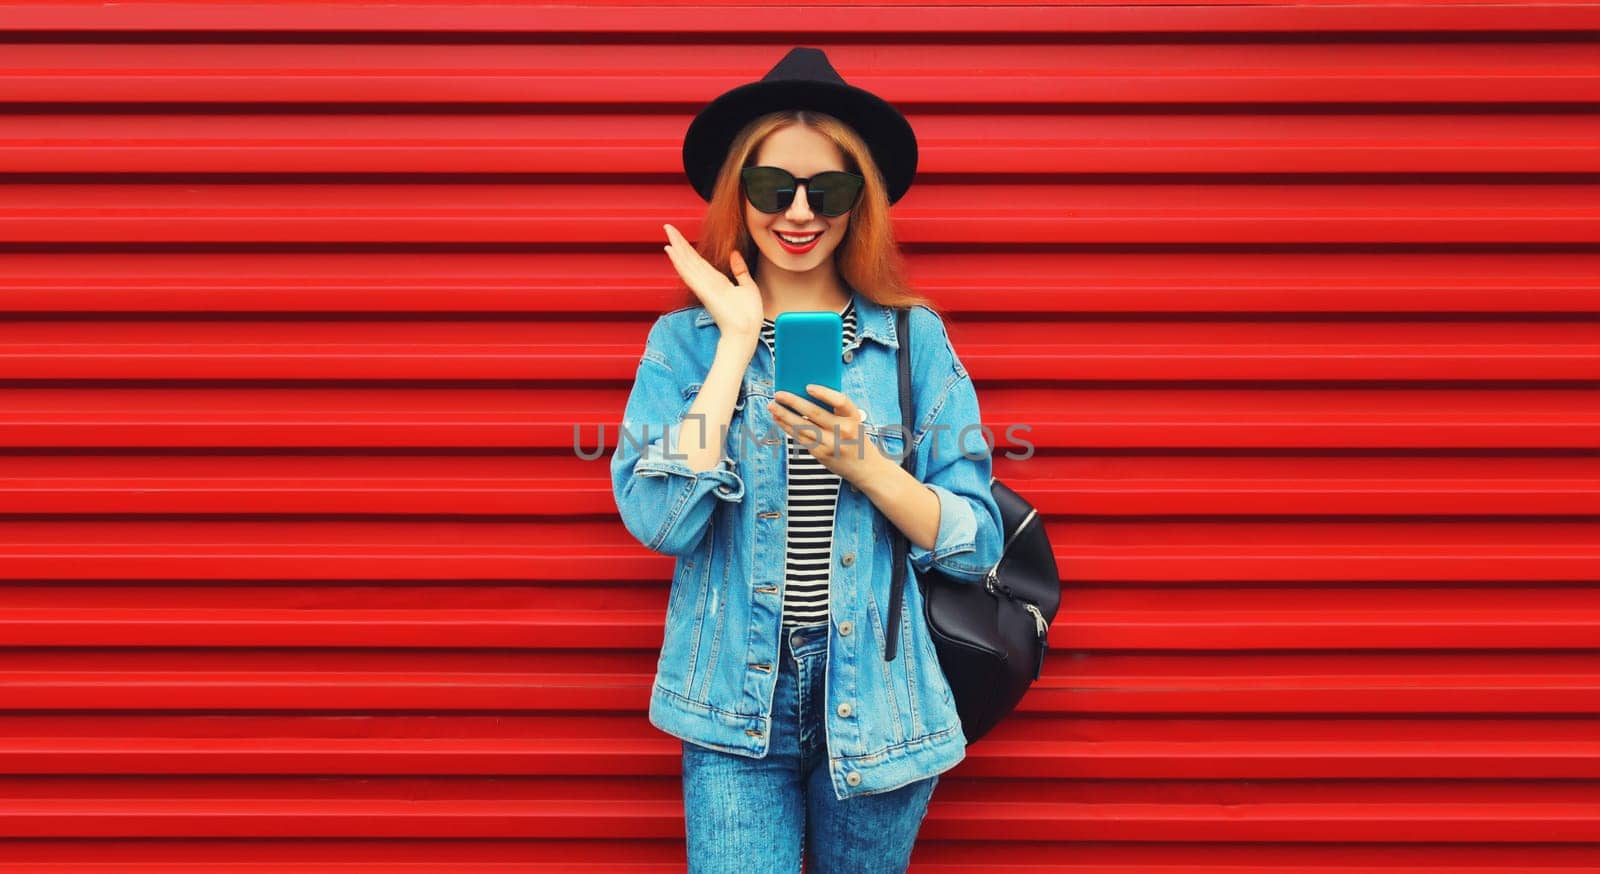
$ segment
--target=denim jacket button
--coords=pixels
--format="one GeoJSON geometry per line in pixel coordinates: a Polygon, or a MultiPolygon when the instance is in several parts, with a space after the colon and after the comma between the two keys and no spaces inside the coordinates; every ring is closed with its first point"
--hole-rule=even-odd
{"type": "Polygon", "coordinates": [[[847,702],[843,702],[838,705],[836,711],[840,717],[850,717],[852,710],[851,704],[847,702]]]}
{"type": "Polygon", "coordinates": [[[847,772],[845,779],[850,786],[855,786],[859,785],[861,781],[861,777],[859,773],[855,771],[847,772]]]}
{"type": "Polygon", "coordinates": [[[852,566],[855,560],[855,553],[852,551],[845,554],[842,559],[842,564],[846,566],[852,566]]]}
{"type": "Polygon", "coordinates": [[[847,636],[853,631],[853,623],[847,620],[840,623],[838,628],[839,632],[842,636],[847,636]]]}
{"type": "Polygon", "coordinates": [[[843,361],[848,363],[852,360],[853,354],[853,350],[847,350],[843,352],[843,361]]]}

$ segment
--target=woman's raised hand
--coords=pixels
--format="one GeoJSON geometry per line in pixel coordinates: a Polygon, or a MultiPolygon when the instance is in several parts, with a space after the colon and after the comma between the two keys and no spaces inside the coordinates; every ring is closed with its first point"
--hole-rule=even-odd
{"type": "Polygon", "coordinates": [[[709,263],[675,227],[667,223],[664,227],[670,242],[664,249],[681,278],[701,301],[717,324],[723,337],[741,337],[753,341],[758,340],[764,314],[764,304],[758,287],[750,276],[747,265],[737,249],[730,255],[730,267],[737,282],[730,282],[726,274],[709,263]]]}

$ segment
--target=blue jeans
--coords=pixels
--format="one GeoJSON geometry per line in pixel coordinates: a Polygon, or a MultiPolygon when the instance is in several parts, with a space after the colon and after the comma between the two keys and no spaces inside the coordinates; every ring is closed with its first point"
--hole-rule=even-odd
{"type": "Polygon", "coordinates": [[[798,873],[804,855],[809,874],[904,872],[939,776],[935,775],[894,790],[838,801],[830,781],[824,720],[828,622],[785,629],[776,681],[768,756],[760,759],[719,751],[682,740],[683,791],[690,874],[755,874],[759,872],[798,873]]]}

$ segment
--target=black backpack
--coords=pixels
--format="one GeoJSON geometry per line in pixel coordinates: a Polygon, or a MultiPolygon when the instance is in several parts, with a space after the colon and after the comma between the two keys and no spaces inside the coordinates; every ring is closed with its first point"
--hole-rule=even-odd
{"type": "MultiPolygon", "coordinates": [[[[990,489],[1001,511],[1005,538],[1001,556],[982,584],[956,580],[936,570],[915,574],[924,599],[925,616],[943,673],[950,685],[968,744],[975,742],[1012,711],[1041,672],[1049,626],[1060,605],[1060,577],[1040,514],[1030,503],[993,476],[990,489]]],[[[907,447],[902,466],[914,474],[914,453],[909,450],[916,420],[911,389],[908,309],[897,310],[899,389],[907,447]]],[[[891,523],[894,559],[885,654],[886,661],[895,659],[909,543],[891,523]]]]}

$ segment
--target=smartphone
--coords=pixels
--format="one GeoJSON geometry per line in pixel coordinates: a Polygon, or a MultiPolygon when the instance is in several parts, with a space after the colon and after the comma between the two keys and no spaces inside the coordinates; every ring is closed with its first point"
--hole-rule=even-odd
{"type": "Polygon", "coordinates": [[[832,404],[807,392],[805,385],[817,384],[842,391],[842,317],[835,311],[801,311],[780,313],[775,320],[775,391],[787,391],[801,398],[809,399],[831,411],[832,404]]]}

